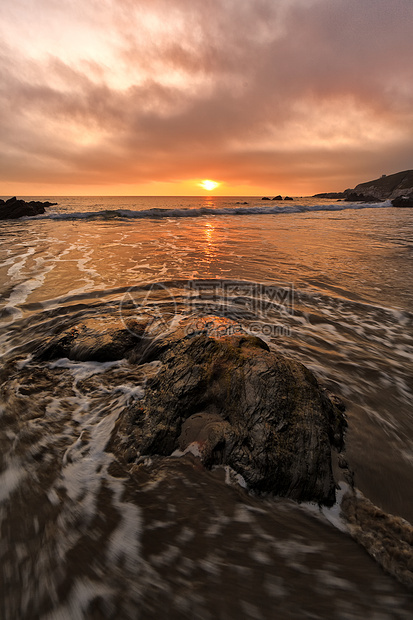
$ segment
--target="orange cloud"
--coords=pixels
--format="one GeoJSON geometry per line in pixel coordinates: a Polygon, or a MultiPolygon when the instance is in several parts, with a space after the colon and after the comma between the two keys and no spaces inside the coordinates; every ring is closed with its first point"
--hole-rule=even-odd
{"type": "Polygon", "coordinates": [[[117,0],[63,3],[41,0],[35,6],[28,0],[4,0],[0,8],[0,34],[5,45],[0,61],[0,91],[2,147],[0,151],[0,194],[14,187],[33,187],[31,193],[197,193],[199,179],[218,178],[223,184],[215,191],[230,194],[290,193],[303,194],[349,187],[364,179],[411,167],[413,148],[413,43],[410,31],[413,16],[411,0],[335,0],[292,0],[288,3],[255,0],[245,3],[233,0],[150,1],[117,0]]]}

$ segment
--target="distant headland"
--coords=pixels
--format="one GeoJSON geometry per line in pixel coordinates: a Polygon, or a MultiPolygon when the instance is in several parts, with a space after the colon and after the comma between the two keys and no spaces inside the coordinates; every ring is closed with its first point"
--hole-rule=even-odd
{"type": "Polygon", "coordinates": [[[351,202],[375,202],[387,200],[391,200],[393,206],[398,207],[413,207],[413,170],[408,170],[389,175],[382,175],[380,178],[358,184],[354,189],[347,189],[342,192],[329,192],[317,194],[313,197],[333,199],[341,199],[351,202]]]}

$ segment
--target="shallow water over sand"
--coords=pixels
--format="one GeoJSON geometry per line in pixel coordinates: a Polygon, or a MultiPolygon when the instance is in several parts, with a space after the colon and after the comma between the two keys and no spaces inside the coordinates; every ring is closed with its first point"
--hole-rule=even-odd
{"type": "MultiPolygon", "coordinates": [[[[283,499],[248,497],[229,470],[202,471],[192,458],[147,461],[130,476],[118,469],[113,454],[105,450],[112,429],[122,408],[143,397],[146,378],[157,371],[157,363],[135,367],[124,360],[111,363],[59,361],[35,363],[29,353],[44,339],[91,316],[96,319],[128,313],[152,318],[154,333],[167,329],[185,316],[216,315],[230,317],[280,351],[305,363],[347,405],[346,455],[357,486],[377,507],[412,521],[413,445],[412,385],[413,353],[411,260],[413,219],[409,209],[373,208],[292,213],[207,214],[187,217],[32,220],[3,223],[1,232],[0,267],[2,290],[0,343],[4,362],[10,361],[2,391],[0,516],[2,524],[3,617],[13,618],[47,618],[154,617],[162,611],[165,617],[273,618],[275,605],[282,617],[407,618],[413,599],[393,578],[385,574],[347,534],[331,526],[315,506],[313,511],[283,499]]],[[[78,199],[55,209],[62,213],[132,208],[131,201],[78,199]]],[[[177,207],[176,200],[154,205],[154,199],[141,199],[134,209],[177,207]]],[[[237,200],[221,199],[209,209],[230,209],[237,200]]],[[[179,208],[201,208],[184,198],[179,208]]],[[[262,209],[260,202],[249,199],[251,206],[262,209]]]]}

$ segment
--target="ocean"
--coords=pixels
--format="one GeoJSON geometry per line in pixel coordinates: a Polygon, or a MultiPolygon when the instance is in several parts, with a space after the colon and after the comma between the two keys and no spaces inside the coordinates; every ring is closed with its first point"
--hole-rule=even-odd
{"type": "Polygon", "coordinates": [[[413,210],[392,208],[390,203],[363,204],[304,197],[281,203],[246,197],[46,197],[24,198],[58,202],[43,215],[0,223],[0,348],[2,356],[0,418],[0,617],[5,620],[109,618],[255,618],[409,619],[413,613],[413,528],[413,329],[413,210]],[[263,339],[271,349],[303,363],[346,405],[345,455],[361,505],[368,506],[369,532],[364,536],[342,513],[340,503],[349,486],[337,468],[337,503],[329,508],[251,492],[237,473],[227,467],[190,467],[180,456],[136,459],[132,477],[116,469],[116,456],[110,449],[110,437],[123,410],[143,399],[146,381],[159,371],[159,361],[135,364],[123,359],[110,361],[38,360],[32,353],[54,335],[92,319],[97,322],[124,315],[149,318],[154,337],[179,325],[182,320],[212,316],[230,318],[246,331],[263,339]]]}

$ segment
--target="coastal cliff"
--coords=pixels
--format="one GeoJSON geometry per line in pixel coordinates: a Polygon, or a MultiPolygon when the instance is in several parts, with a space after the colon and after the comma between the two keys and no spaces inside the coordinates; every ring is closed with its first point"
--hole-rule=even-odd
{"type": "Polygon", "coordinates": [[[413,170],[408,170],[385,176],[383,175],[381,178],[358,184],[353,190],[349,190],[364,195],[369,195],[381,200],[392,200],[396,198],[413,192],[413,170]]]}
{"type": "Polygon", "coordinates": [[[343,199],[347,201],[368,202],[374,202],[388,200],[392,201],[393,206],[400,207],[413,207],[413,170],[408,170],[389,175],[384,175],[377,179],[358,184],[355,188],[346,190],[342,192],[329,192],[317,194],[314,197],[333,199],[343,199]]]}

